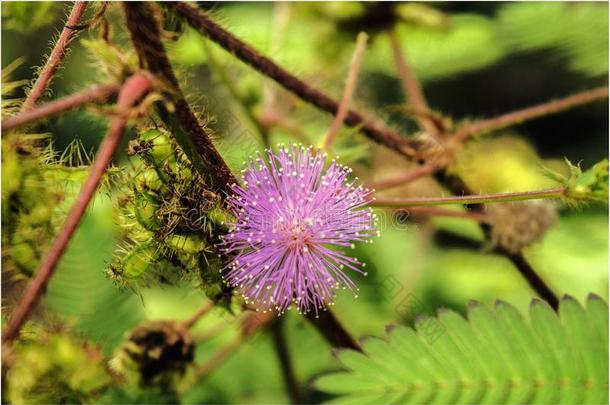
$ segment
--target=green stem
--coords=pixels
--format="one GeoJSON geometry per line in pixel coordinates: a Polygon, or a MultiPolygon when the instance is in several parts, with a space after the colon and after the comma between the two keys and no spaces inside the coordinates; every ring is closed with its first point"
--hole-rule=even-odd
{"type": "Polygon", "coordinates": [[[265,148],[269,148],[270,147],[268,130],[261,124],[259,119],[250,106],[246,105],[242,96],[237,88],[227,74],[226,69],[222,67],[214,55],[212,50],[208,43],[207,37],[203,42],[203,47],[208,57],[210,65],[215,73],[216,73],[238,105],[242,113],[250,122],[259,134],[265,148]]]}
{"type": "Polygon", "coordinates": [[[475,204],[505,202],[550,198],[560,198],[564,196],[566,190],[564,186],[557,188],[533,191],[483,195],[440,197],[429,197],[401,198],[397,199],[383,198],[372,200],[370,204],[373,206],[388,207],[421,206],[452,205],[450,204],[475,204]]]}

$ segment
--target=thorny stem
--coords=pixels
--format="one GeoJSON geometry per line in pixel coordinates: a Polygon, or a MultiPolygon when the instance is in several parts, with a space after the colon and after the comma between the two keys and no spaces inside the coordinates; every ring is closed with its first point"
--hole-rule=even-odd
{"type": "MultiPolygon", "coordinates": [[[[83,216],[124,134],[127,124],[127,117],[118,114],[111,122],[106,135],[92,164],[89,175],[74,203],[59,234],[53,243],[49,251],[42,261],[34,278],[10,319],[3,338],[4,343],[8,343],[15,339],[24,323],[31,312],[36,306],[44,292],[45,288],[53,274],[60,259],[83,216]]],[[[125,111],[131,108],[151,89],[152,83],[146,74],[140,73],[134,75],[127,80],[121,88],[116,106],[118,111],[125,111]]]]}
{"type": "MultiPolygon", "coordinates": [[[[558,300],[552,291],[537,274],[529,263],[522,254],[515,254],[505,251],[498,252],[508,258],[535,291],[551,305],[556,307],[558,300]]],[[[436,172],[432,172],[439,183],[445,186],[456,195],[472,194],[468,186],[459,175],[449,172],[446,165],[439,165],[436,172]]],[[[405,91],[408,95],[413,94],[409,97],[417,99],[420,94],[420,99],[426,101],[421,92],[417,90],[422,88],[415,75],[414,76],[408,68],[406,77],[403,70],[402,77],[405,84],[405,91]]],[[[396,40],[393,49],[400,69],[400,61],[402,58],[403,66],[409,67],[406,60],[400,51],[396,40]]],[[[484,207],[479,201],[465,206],[473,212],[482,214],[484,207]]],[[[491,225],[485,222],[481,222],[480,225],[488,239],[491,229],[491,225]]],[[[514,113],[507,116],[512,115],[512,119],[524,119],[524,114],[514,113]]],[[[504,124],[509,125],[508,120],[502,120],[504,124]]],[[[425,114],[421,114],[423,117],[432,115],[425,114]]],[[[431,119],[431,124],[436,124],[431,119]]],[[[440,125],[437,129],[443,129],[440,125]]],[[[455,142],[455,138],[450,139],[455,142]]],[[[433,135],[442,135],[438,134],[433,133],[433,135]]]]}
{"type": "Polygon", "coordinates": [[[457,130],[451,138],[455,141],[462,142],[473,136],[501,129],[524,121],[533,119],[559,112],[571,108],[608,98],[609,91],[607,86],[604,86],[574,94],[565,98],[554,100],[541,104],[515,111],[493,118],[481,120],[464,126],[457,130]]]}
{"type": "Polygon", "coordinates": [[[445,197],[426,197],[404,198],[383,198],[375,199],[369,203],[373,206],[391,207],[429,206],[460,204],[478,204],[517,201],[550,198],[560,198],[564,196],[565,191],[565,187],[561,187],[551,189],[523,192],[506,193],[483,195],[455,196],[445,197]]]}
{"type": "Polygon", "coordinates": [[[208,44],[207,39],[202,42],[212,68],[219,77],[239,107],[243,114],[257,131],[259,134],[265,148],[270,149],[269,138],[269,133],[268,128],[262,125],[259,118],[254,113],[251,107],[247,105],[239,91],[228,76],[224,68],[219,63],[213,53],[213,51],[208,44]]]}
{"type": "Polygon", "coordinates": [[[442,207],[428,206],[410,206],[410,207],[400,209],[408,215],[412,213],[417,214],[429,216],[446,217],[451,217],[469,219],[484,223],[488,221],[488,216],[484,213],[480,212],[466,211],[459,211],[451,209],[447,209],[442,207]]]}
{"type": "Polygon", "coordinates": [[[286,390],[292,404],[298,404],[302,402],[298,384],[288,348],[284,330],[284,323],[282,318],[279,318],[270,325],[270,330],[273,340],[276,353],[279,361],[286,390]]]}
{"type": "MultiPolygon", "coordinates": [[[[269,53],[273,55],[280,51],[282,49],[285,37],[286,30],[289,24],[290,18],[290,3],[279,1],[274,3],[273,30],[274,34],[271,38],[271,43],[269,49],[269,53]]],[[[274,114],[276,99],[275,89],[271,80],[266,77],[263,83],[263,117],[274,114]]]]}
{"type": "Polygon", "coordinates": [[[215,304],[213,301],[207,301],[193,314],[191,318],[188,319],[184,322],[184,326],[187,330],[191,328],[202,318],[214,308],[215,304]]]}
{"type": "Polygon", "coordinates": [[[323,148],[327,150],[329,149],[346,117],[353,94],[356,88],[358,73],[368,37],[365,32],[360,32],[357,38],[356,47],[353,53],[346,81],[342,98],[337,112],[329,130],[322,142],[323,148]]]}
{"type": "MultiPolygon", "coordinates": [[[[269,58],[261,54],[253,48],[214,22],[205,14],[189,4],[182,2],[165,2],[161,4],[172,10],[180,16],[190,25],[245,63],[257,70],[266,76],[271,78],[287,90],[324,111],[336,115],[340,105],[327,95],[313,88],[303,81],[282,68],[269,58]]],[[[351,127],[359,127],[362,132],[372,139],[409,158],[413,157],[416,149],[412,143],[391,130],[377,125],[355,110],[349,110],[343,123],[351,127]]]]}
{"type": "Polygon", "coordinates": [[[425,98],[421,85],[414,74],[401,49],[401,45],[394,29],[388,31],[388,35],[393,57],[400,77],[404,92],[407,97],[409,102],[416,112],[415,117],[421,129],[431,136],[436,138],[439,132],[438,128],[433,121],[428,118],[431,116],[430,109],[425,98]]]}
{"type": "Polygon", "coordinates": [[[74,5],[66,23],[47,61],[21,107],[21,112],[25,112],[31,110],[43,95],[58,68],[66,54],[69,44],[75,36],[78,30],[77,26],[86,9],[87,1],[77,1],[74,5]]]}
{"type": "Polygon", "coordinates": [[[140,64],[145,67],[158,77],[168,87],[164,94],[173,105],[172,109],[162,102],[157,103],[158,111],[161,118],[170,129],[175,138],[201,177],[206,180],[209,185],[221,193],[223,197],[232,193],[230,186],[238,182],[214,146],[209,137],[190,108],[182,93],[161,39],[161,32],[150,5],[144,2],[124,2],[123,7],[125,12],[127,25],[140,60],[140,64]]]}
{"type": "Polygon", "coordinates": [[[2,120],[2,132],[31,123],[41,119],[50,117],[56,115],[92,102],[104,102],[115,96],[118,92],[121,86],[118,84],[108,84],[104,85],[95,85],[90,88],[42,105],[33,108],[14,116],[8,117],[2,120]]]}

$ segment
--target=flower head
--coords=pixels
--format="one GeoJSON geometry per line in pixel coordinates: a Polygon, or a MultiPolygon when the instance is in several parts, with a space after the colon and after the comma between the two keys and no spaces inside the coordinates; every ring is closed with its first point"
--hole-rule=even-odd
{"type": "Polygon", "coordinates": [[[223,237],[222,247],[224,252],[232,255],[232,260],[225,266],[223,278],[229,285],[237,288],[249,303],[264,311],[274,309],[282,313],[294,303],[300,312],[318,311],[333,303],[336,289],[343,288],[356,291],[356,287],[345,271],[351,270],[367,275],[362,269],[364,264],[344,253],[343,248],[354,248],[354,242],[365,241],[378,234],[375,228],[375,218],[370,208],[364,208],[370,191],[348,179],[351,170],[333,160],[325,170],[326,155],[311,148],[293,146],[287,149],[282,147],[277,155],[267,150],[267,161],[259,154],[243,172],[243,186],[233,184],[234,195],[227,200],[236,217],[229,233],[223,237]]]}

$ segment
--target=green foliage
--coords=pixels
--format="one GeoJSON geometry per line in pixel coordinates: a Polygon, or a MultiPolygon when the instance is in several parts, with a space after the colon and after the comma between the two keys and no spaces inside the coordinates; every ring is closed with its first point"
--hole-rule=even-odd
{"type": "Polygon", "coordinates": [[[568,178],[547,168],[543,168],[546,174],[566,188],[565,195],[565,199],[568,204],[575,205],[590,202],[599,202],[608,203],[609,179],[609,166],[608,159],[604,159],[585,171],[581,170],[580,165],[575,165],[566,159],[566,162],[569,168],[570,174],[568,178]]]}
{"type": "Polygon", "coordinates": [[[23,1],[16,1],[14,2],[7,2],[2,4],[2,18],[6,28],[24,32],[31,32],[51,23],[55,17],[56,4],[52,1],[29,2],[23,1]]]}
{"type": "Polygon", "coordinates": [[[602,76],[608,74],[608,36],[599,33],[608,31],[608,3],[583,2],[579,3],[549,2],[524,2],[522,3],[506,3],[502,7],[498,16],[501,36],[509,47],[518,51],[541,49],[552,49],[560,55],[567,58],[572,69],[593,76],[602,76]]]}
{"type": "Polygon", "coordinates": [[[103,358],[97,349],[65,333],[41,333],[34,339],[22,342],[15,348],[15,352],[8,356],[12,364],[7,374],[8,400],[15,404],[70,403],[87,403],[94,402],[102,390],[111,382],[103,366],[103,358]]]}
{"type": "Polygon", "coordinates": [[[608,305],[597,296],[589,296],[586,310],[573,298],[567,297],[562,300],[558,317],[546,303],[534,300],[530,308],[530,323],[526,322],[515,308],[504,302],[497,302],[494,312],[477,303],[470,304],[467,321],[452,311],[439,311],[438,318],[418,318],[415,330],[402,326],[391,327],[388,340],[373,338],[363,342],[364,354],[349,350],[338,352],[339,359],[349,371],[335,373],[322,377],[315,384],[323,391],[339,395],[333,403],[539,403],[584,403],[599,404],[608,402],[608,305]]]}

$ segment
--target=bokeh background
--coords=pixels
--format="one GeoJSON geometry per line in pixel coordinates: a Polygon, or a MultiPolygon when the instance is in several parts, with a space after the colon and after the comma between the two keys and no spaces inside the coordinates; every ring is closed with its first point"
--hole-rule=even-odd
{"type": "MultiPolygon", "coordinates": [[[[458,122],[499,114],[608,83],[608,7],[607,3],[441,2],[428,5],[436,11],[397,4],[404,18],[397,27],[403,48],[423,86],[431,107],[458,122]]],[[[476,224],[463,219],[414,219],[398,225],[388,220],[375,244],[357,247],[356,254],[368,264],[369,278],[355,277],[362,290],[357,300],[348,294],[338,296],[335,313],[355,336],[383,335],[386,324],[411,323],[418,313],[434,314],[440,306],[464,312],[469,299],[490,303],[501,298],[525,310],[534,294],[507,259],[472,248],[463,238],[450,237],[451,231],[476,242],[484,239],[476,224]]],[[[295,3],[283,4],[259,3],[203,3],[224,26],[316,87],[339,98],[358,31],[366,31],[370,36],[353,104],[366,111],[374,112],[405,134],[415,134],[416,126],[412,118],[398,107],[406,103],[392,59],[387,37],[373,19],[363,17],[377,3],[295,3]]],[[[105,268],[112,259],[118,236],[114,203],[106,196],[99,196],[75,236],[46,295],[44,306],[50,317],[64,320],[111,355],[128,330],[144,320],[187,318],[199,305],[204,294],[193,285],[155,286],[135,292],[117,290],[105,276],[105,268]]],[[[299,101],[188,28],[177,24],[167,26],[170,55],[196,111],[208,116],[219,148],[233,169],[240,170],[243,158],[262,147],[252,126],[222,79],[224,74],[253,111],[263,111],[265,100],[274,99],[273,109],[310,142],[317,143],[326,132],[332,118],[299,101]],[[206,48],[215,56],[212,64],[206,48]]],[[[470,143],[458,157],[457,168],[474,190],[485,193],[541,189],[553,184],[541,171],[539,163],[565,172],[564,157],[587,168],[608,155],[608,103],[598,102],[490,134],[470,143]]],[[[559,218],[543,240],[526,249],[527,258],[555,291],[582,299],[591,292],[608,297],[608,207],[592,205],[572,209],[559,207],[559,218]]],[[[234,403],[284,403],[287,399],[270,335],[264,333],[245,344],[203,383],[196,385],[180,398],[183,402],[234,403]]],[[[15,66],[10,80],[31,80],[62,26],[69,4],[60,2],[2,3],[2,67],[15,66]]],[[[298,380],[306,386],[308,402],[324,399],[308,384],[321,374],[339,367],[324,339],[296,312],[284,315],[289,345],[298,380]]],[[[98,35],[93,32],[80,35],[53,83],[48,98],[60,97],[109,78],[102,63],[98,35]]],[[[384,179],[411,169],[403,160],[346,128],[337,143],[364,182],[384,179]]],[[[95,151],[104,133],[107,121],[94,111],[80,110],[40,123],[34,132],[52,134],[57,151],[65,148],[76,137],[90,150],[95,151]]],[[[129,41],[118,5],[112,3],[107,10],[111,39],[129,51],[129,41]]],[[[394,196],[438,195],[443,191],[431,180],[425,179],[387,193],[394,196]]],[[[197,361],[201,363],[236,332],[229,326],[220,335],[197,346],[197,361]]],[[[194,331],[202,333],[227,321],[220,309],[204,319],[194,331]]],[[[271,144],[294,141],[293,131],[275,127],[271,132],[271,144]]],[[[118,166],[127,159],[124,150],[115,162],[118,166]]],[[[14,295],[3,286],[5,297],[14,295]]]]}

